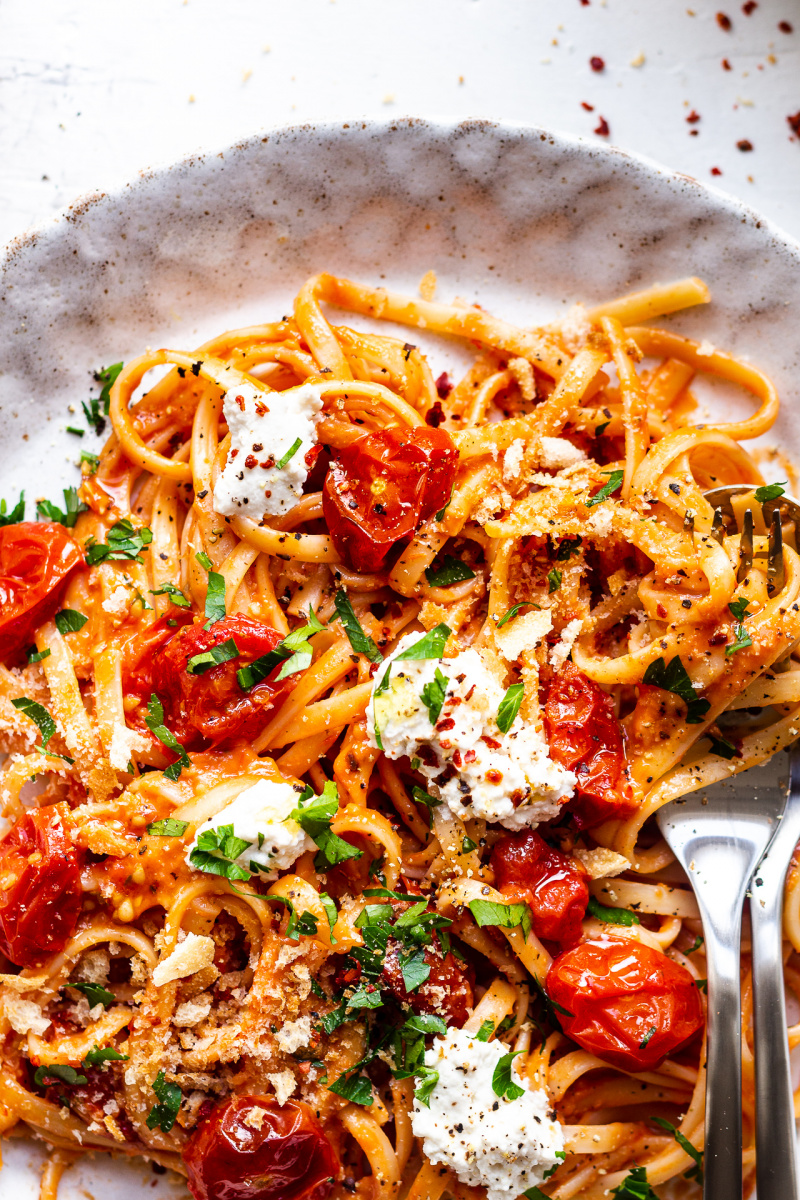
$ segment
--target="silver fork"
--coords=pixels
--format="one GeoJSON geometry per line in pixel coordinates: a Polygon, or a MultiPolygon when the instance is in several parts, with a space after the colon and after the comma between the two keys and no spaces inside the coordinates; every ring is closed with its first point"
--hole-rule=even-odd
{"type": "MultiPolygon", "coordinates": [[[[691,881],[701,913],[707,958],[708,1023],[704,1174],[704,1200],[732,1200],[742,1195],[741,1022],[740,960],[742,911],[755,868],[761,863],[751,904],[755,1017],[757,1183],[759,1200],[794,1200],[796,1196],[795,1137],[783,990],[781,917],[784,882],[791,855],[800,835],[800,772],[793,756],[794,804],[787,804],[786,790],[772,785],[756,796],[756,788],[745,775],[714,786],[713,806],[704,792],[692,793],[662,808],[657,816],[661,831],[691,881]]],[[[784,496],[762,506],[769,535],[767,570],[770,591],[780,590],[784,580],[782,511],[800,529],[800,504],[784,496]]],[[[712,533],[722,541],[726,516],[735,517],[730,499],[753,489],[739,486],[714,489],[705,496],[716,507],[712,533]]],[[[753,562],[753,514],[749,508],[743,515],[737,581],[743,581],[753,562]]],[[[693,517],[687,513],[686,527],[693,528],[693,517]]]]}

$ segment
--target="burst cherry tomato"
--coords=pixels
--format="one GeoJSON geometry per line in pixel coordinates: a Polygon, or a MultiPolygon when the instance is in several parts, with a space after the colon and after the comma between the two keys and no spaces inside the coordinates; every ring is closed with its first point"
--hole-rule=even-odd
{"type": "Polygon", "coordinates": [[[585,1050],[622,1069],[636,1072],[652,1069],[700,1030],[704,1020],[699,991],[688,971],[659,951],[632,939],[598,937],[565,952],[554,960],[546,979],[547,994],[560,1006],[558,1018],[566,1034],[585,1050]]]}
{"type": "Polygon", "coordinates": [[[68,809],[62,805],[51,805],[26,812],[0,843],[0,950],[18,967],[34,967],[40,965],[48,955],[62,951],[73,934],[81,907],[82,893],[80,873],[84,855],[73,846],[67,834],[68,809]]]}
{"type": "Polygon", "coordinates": [[[430,967],[430,975],[419,987],[409,993],[406,989],[402,973],[402,964],[397,945],[390,942],[379,986],[388,987],[399,1001],[418,1013],[432,1013],[442,1017],[448,1025],[463,1026],[474,1006],[473,988],[466,969],[451,953],[442,959],[438,946],[424,948],[425,963],[430,967]]]}
{"type": "Polygon", "coordinates": [[[69,574],[84,560],[80,547],[61,525],[53,523],[35,523],[24,522],[0,527],[0,658],[6,660],[32,641],[35,629],[55,614],[69,574]]]}
{"type": "Polygon", "coordinates": [[[273,1096],[239,1096],[223,1102],[196,1128],[182,1153],[188,1172],[188,1186],[195,1200],[322,1200],[329,1195],[339,1165],[335,1154],[309,1106],[302,1102],[289,1100],[280,1107],[273,1096]]]}
{"type": "Polygon", "coordinates": [[[141,710],[131,716],[141,727],[147,702],[154,692],[163,704],[166,725],[187,749],[198,749],[208,742],[217,745],[233,738],[251,736],[260,728],[275,700],[276,692],[292,687],[293,677],[278,685],[269,677],[245,692],[237,682],[237,670],[272,650],[282,639],[279,633],[266,624],[242,615],[233,615],[216,622],[207,631],[201,621],[185,625],[175,632],[159,620],[146,634],[146,653],[129,648],[123,682],[125,691],[140,696],[141,710]],[[186,670],[189,659],[231,639],[235,641],[240,655],[197,674],[186,670]]]}
{"type": "Polygon", "coordinates": [[[336,550],[356,570],[370,573],[382,569],[392,548],[410,540],[420,523],[445,506],[451,495],[459,454],[450,435],[442,429],[427,427],[408,428],[393,426],[361,437],[348,446],[339,450],[328,471],[323,492],[323,512],[336,550]]]}
{"type": "Polygon", "coordinates": [[[611,698],[572,663],[567,662],[551,684],[545,705],[544,718],[551,757],[577,774],[576,798],[568,804],[579,830],[590,827],[612,817],[623,817],[635,811],[636,805],[625,769],[625,753],[620,726],[615,718],[611,698]]]}
{"type": "Polygon", "coordinates": [[[550,848],[537,832],[530,830],[519,833],[503,835],[494,846],[490,860],[498,889],[515,902],[525,901],[531,909],[533,929],[538,936],[570,947],[581,937],[581,925],[589,899],[585,873],[573,859],[557,850],[550,848]]]}

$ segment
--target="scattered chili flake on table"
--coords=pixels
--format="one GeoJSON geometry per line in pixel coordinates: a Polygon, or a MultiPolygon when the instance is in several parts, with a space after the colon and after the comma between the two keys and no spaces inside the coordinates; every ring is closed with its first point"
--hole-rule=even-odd
{"type": "Polygon", "coordinates": [[[700,115],[694,110],[692,110],[689,115],[685,118],[687,123],[692,124],[698,123],[701,119],[700,115]]]}
{"type": "Polygon", "coordinates": [[[743,152],[749,152],[753,150],[753,146],[752,142],[748,139],[740,139],[736,144],[738,149],[743,152]]]}
{"type": "Polygon", "coordinates": [[[786,34],[791,34],[793,31],[793,27],[791,23],[785,20],[778,23],[778,29],[782,32],[786,34]]]}
{"type": "Polygon", "coordinates": [[[590,65],[592,70],[596,72],[603,72],[605,65],[603,58],[598,56],[594,56],[590,58],[590,65]]]}
{"type": "Polygon", "coordinates": [[[594,111],[594,105],[587,102],[580,102],[583,109],[590,112],[594,111]]]}
{"type": "Polygon", "coordinates": [[[722,12],[717,12],[716,16],[716,20],[719,26],[724,30],[729,31],[732,27],[731,18],[722,12]]]}
{"type": "Polygon", "coordinates": [[[722,174],[721,169],[715,166],[710,169],[711,176],[721,176],[722,174]]]}
{"type": "Polygon", "coordinates": [[[795,135],[800,137],[800,110],[797,113],[788,115],[786,119],[795,135]]]}
{"type": "Polygon", "coordinates": [[[594,132],[596,134],[602,136],[609,136],[610,130],[608,123],[603,116],[599,116],[599,123],[594,132]]]}
{"type": "Polygon", "coordinates": [[[758,6],[756,0],[747,0],[742,6],[742,10],[745,15],[749,16],[758,6]]]}
{"type": "Polygon", "coordinates": [[[724,70],[728,71],[732,70],[732,66],[727,58],[724,58],[721,60],[721,64],[724,70]]]}

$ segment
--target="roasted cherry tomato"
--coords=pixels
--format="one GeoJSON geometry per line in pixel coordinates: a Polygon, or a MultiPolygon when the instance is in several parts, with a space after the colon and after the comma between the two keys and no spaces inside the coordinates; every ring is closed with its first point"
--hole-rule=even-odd
{"type": "Polygon", "coordinates": [[[393,548],[409,541],[420,524],[446,505],[451,495],[459,454],[450,435],[442,429],[425,426],[411,429],[397,425],[364,435],[338,451],[330,466],[323,491],[323,512],[336,550],[356,570],[369,573],[382,570],[393,548]]]}
{"type": "Polygon", "coordinates": [[[636,810],[636,804],[626,772],[624,747],[620,727],[615,717],[610,697],[571,662],[567,662],[551,684],[545,705],[544,718],[551,758],[577,774],[576,798],[568,804],[578,829],[588,828],[612,817],[623,817],[636,810]]]}
{"type": "Polygon", "coordinates": [[[689,971],[660,952],[631,938],[597,937],[561,954],[552,964],[546,979],[546,992],[559,1005],[558,1018],[566,1034],[587,1051],[626,1071],[649,1071],[703,1028],[704,1017],[699,991],[689,971]]]}
{"type": "Polygon", "coordinates": [[[496,885],[510,900],[527,902],[531,911],[533,928],[537,936],[571,947],[581,938],[581,927],[589,897],[585,871],[572,858],[548,846],[536,831],[528,831],[503,835],[494,846],[490,862],[495,874],[496,885]]]}
{"type": "Polygon", "coordinates": [[[23,522],[0,527],[0,658],[5,660],[32,642],[35,629],[55,614],[69,574],[85,560],[77,543],[61,525],[54,523],[35,523],[23,522]]]}
{"type": "Polygon", "coordinates": [[[68,808],[59,804],[27,811],[0,842],[0,950],[18,967],[36,967],[49,955],[61,951],[73,934],[81,908],[82,894],[80,875],[84,854],[74,847],[67,834],[68,808]]]}
{"type": "Polygon", "coordinates": [[[470,1014],[474,1005],[473,987],[466,969],[451,953],[443,958],[437,945],[424,948],[425,963],[430,967],[430,975],[419,987],[409,993],[406,989],[402,973],[402,964],[397,945],[390,942],[379,983],[379,987],[388,987],[399,1001],[418,1013],[432,1013],[442,1017],[448,1025],[462,1026],[470,1014]]]}
{"type": "Polygon", "coordinates": [[[127,669],[123,673],[123,689],[129,695],[134,694],[140,697],[140,709],[130,714],[132,720],[142,727],[148,699],[154,692],[163,705],[166,725],[187,749],[198,749],[209,743],[216,745],[234,738],[252,736],[264,723],[266,714],[273,705],[277,691],[285,691],[293,685],[293,677],[278,685],[269,677],[245,692],[237,682],[237,670],[271,651],[282,639],[281,634],[263,623],[242,615],[233,615],[216,622],[207,631],[202,621],[185,625],[176,632],[158,622],[146,634],[147,653],[143,655],[137,650],[128,650],[127,669]],[[196,674],[187,672],[187,660],[231,639],[235,641],[240,656],[196,674]]]}
{"type": "Polygon", "coordinates": [[[182,1153],[188,1172],[188,1186],[195,1200],[324,1200],[329,1194],[339,1167],[336,1155],[309,1106],[302,1102],[287,1100],[281,1107],[273,1096],[239,1096],[223,1102],[196,1128],[182,1153]]]}

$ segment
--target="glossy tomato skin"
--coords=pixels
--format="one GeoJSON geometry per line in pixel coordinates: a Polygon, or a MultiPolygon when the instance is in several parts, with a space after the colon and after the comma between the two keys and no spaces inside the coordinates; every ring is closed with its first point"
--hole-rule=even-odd
{"type": "Polygon", "coordinates": [[[65,805],[57,804],[27,811],[0,843],[0,949],[16,966],[37,967],[50,955],[62,951],[75,930],[81,908],[82,894],[80,873],[84,860],[83,852],[75,848],[68,836],[68,810],[65,805]]]}
{"type": "Polygon", "coordinates": [[[61,524],[22,522],[0,527],[0,658],[5,661],[31,643],[35,629],[55,614],[69,576],[84,560],[83,551],[61,524]]]}
{"type": "Polygon", "coordinates": [[[339,1169],[337,1157],[309,1106],[302,1102],[289,1100],[279,1107],[275,1098],[266,1096],[238,1096],[223,1102],[196,1128],[183,1151],[183,1157],[188,1173],[188,1187],[195,1200],[326,1200],[339,1169]]]}
{"type": "Polygon", "coordinates": [[[525,901],[531,908],[533,930],[539,937],[571,948],[581,938],[581,923],[585,915],[589,897],[586,874],[573,859],[548,845],[536,831],[527,830],[517,833],[503,835],[494,846],[490,860],[497,888],[513,902],[525,901]]]}
{"type": "Polygon", "coordinates": [[[588,828],[612,817],[624,817],[635,811],[636,805],[626,771],[625,753],[621,730],[614,714],[611,698],[571,662],[567,662],[550,685],[544,709],[544,719],[551,758],[577,774],[576,797],[567,805],[578,829],[588,828]]]}
{"type": "Polygon", "coordinates": [[[410,540],[419,525],[444,506],[450,498],[457,468],[458,452],[452,439],[445,430],[426,426],[413,428],[393,426],[366,435],[339,450],[330,465],[323,491],[323,512],[335,548],[345,561],[357,571],[368,573],[383,569],[392,550],[410,540]]]}
{"type": "Polygon", "coordinates": [[[546,993],[571,1016],[559,1012],[559,1020],[565,1033],[587,1051],[624,1070],[638,1072],[652,1069],[697,1033],[703,1027],[704,1015],[699,991],[689,972],[664,954],[634,939],[603,936],[586,941],[555,958],[546,978],[546,993]]]}
{"type": "Polygon", "coordinates": [[[283,691],[292,685],[292,678],[279,685],[267,678],[246,692],[240,687],[236,675],[237,670],[272,650],[282,639],[282,635],[268,625],[242,615],[232,615],[214,623],[207,631],[202,620],[185,625],[160,644],[154,634],[155,648],[152,654],[149,670],[141,671],[138,684],[144,704],[153,692],[158,696],[164,708],[166,724],[187,749],[198,749],[209,743],[217,745],[235,738],[252,736],[263,725],[266,713],[272,708],[277,690],[283,691]],[[186,669],[188,659],[232,638],[240,652],[239,657],[217,665],[200,674],[189,673],[186,669]]]}

